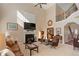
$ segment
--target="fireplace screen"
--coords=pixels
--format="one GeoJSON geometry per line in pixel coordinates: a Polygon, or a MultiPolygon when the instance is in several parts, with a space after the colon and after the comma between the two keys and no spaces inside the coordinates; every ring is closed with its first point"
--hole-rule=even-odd
{"type": "Polygon", "coordinates": [[[33,43],[34,41],[34,34],[26,34],[25,37],[25,43],[33,43]]]}

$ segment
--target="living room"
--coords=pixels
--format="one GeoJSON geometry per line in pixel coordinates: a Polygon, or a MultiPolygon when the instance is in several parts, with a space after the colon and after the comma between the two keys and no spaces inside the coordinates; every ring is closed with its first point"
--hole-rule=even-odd
{"type": "MultiPolygon", "coordinates": [[[[78,8],[79,4],[69,3],[62,3],[64,4],[58,3],[60,4],[52,3],[17,3],[19,4],[15,3],[7,4],[9,3],[2,3],[4,4],[0,4],[0,29],[1,27],[0,31],[4,36],[4,40],[3,45],[1,44],[0,50],[6,49],[6,40],[7,36],[11,36],[9,38],[13,40],[11,41],[17,41],[19,43],[19,47],[24,56],[34,55],[38,56],[42,55],[41,56],[45,55],[43,56],[63,55],[79,55],[79,54],[78,50],[73,50],[73,46],[68,44],[64,44],[69,41],[65,39],[67,39],[68,38],[68,34],[69,32],[72,37],[72,33],[71,29],[73,28],[75,32],[79,33],[78,32],[78,28],[77,29],[79,22],[78,17],[79,19],[79,13],[78,8]],[[40,52],[36,51],[39,53],[33,52],[29,52],[29,49],[25,49],[26,43],[26,37],[30,34],[31,35],[30,37],[34,36],[33,37],[35,42],[34,43],[37,47],[39,51],[40,52]],[[47,43],[47,39],[51,39],[49,40],[51,41],[52,37],[50,36],[57,36],[55,35],[60,35],[60,37],[61,37],[57,46],[55,47],[57,48],[50,48],[52,47],[51,42],[48,42],[47,43]],[[57,18],[57,16],[62,14],[65,12],[63,11],[69,11],[72,9],[68,9],[71,7],[73,9],[71,6],[75,6],[75,5],[77,6],[73,8],[77,8],[77,11],[76,9],[72,12],[69,13],[67,17],[67,14],[64,19],[63,16],[63,15],[61,16],[62,18],[57,18]],[[34,26],[33,28],[29,28],[29,24],[34,26]],[[67,50],[66,51],[61,53],[62,54],[58,54],[63,50],[67,50]],[[73,23],[75,23],[78,25],[73,25],[73,23]],[[69,26],[71,27],[69,30],[68,27],[69,26]],[[66,24],[67,26],[67,29],[66,26],[65,28],[66,24]],[[43,37],[43,38],[40,37],[44,36],[43,37]],[[43,41],[44,38],[44,43],[43,41]],[[70,25],[69,23],[71,23],[70,25]],[[67,24],[69,24],[69,25],[67,25],[67,24]],[[77,30],[75,30],[76,28],[77,30]],[[55,53],[52,53],[53,52],[55,53]]],[[[31,25],[30,27],[32,27],[31,25]]]]}

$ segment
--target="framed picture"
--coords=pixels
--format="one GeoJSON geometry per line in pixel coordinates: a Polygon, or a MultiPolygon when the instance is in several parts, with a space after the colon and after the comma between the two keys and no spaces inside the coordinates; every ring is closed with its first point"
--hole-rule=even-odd
{"type": "Polygon", "coordinates": [[[61,34],[61,28],[59,27],[57,28],[56,29],[56,34],[61,34]]]}
{"type": "Polygon", "coordinates": [[[17,23],[13,23],[9,22],[7,24],[7,29],[10,30],[17,30],[18,28],[18,27],[17,23]]]}

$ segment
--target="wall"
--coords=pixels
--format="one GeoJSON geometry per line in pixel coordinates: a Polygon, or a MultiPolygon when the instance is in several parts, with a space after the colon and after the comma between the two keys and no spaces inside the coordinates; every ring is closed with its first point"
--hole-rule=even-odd
{"type": "Polygon", "coordinates": [[[45,33],[45,38],[47,35],[47,28],[54,27],[55,20],[56,18],[55,19],[56,12],[55,14],[56,10],[56,4],[53,4],[50,8],[46,9],[46,20],[44,21],[44,25],[45,25],[43,29],[44,29],[45,33]],[[48,21],[51,20],[52,20],[53,23],[52,26],[48,26],[48,21]]]}
{"type": "Polygon", "coordinates": [[[17,35],[21,40],[22,43],[22,41],[25,42],[25,36],[24,38],[25,34],[36,34],[36,30],[32,31],[30,31],[24,30],[24,22],[33,23],[37,24],[36,23],[36,19],[35,15],[27,12],[25,12],[21,11],[23,12],[17,11],[17,18],[18,28],[17,35]],[[21,35],[22,32],[23,35],[21,35]],[[19,35],[20,36],[18,36],[18,35],[19,35]],[[23,41],[23,39],[24,39],[24,40],[23,41]]]}
{"type": "Polygon", "coordinates": [[[61,14],[65,12],[57,3],[56,6],[56,16],[61,14]]]}
{"type": "MultiPolygon", "coordinates": [[[[63,39],[62,42],[64,45],[64,26],[68,23],[75,22],[73,23],[79,24],[79,17],[78,19],[79,15],[79,11],[77,11],[75,12],[66,19],[55,23],[55,28],[54,26],[55,30],[56,30],[56,28],[60,27],[61,29],[61,34],[63,39]]],[[[56,31],[55,32],[56,35],[56,31]]]]}
{"type": "Polygon", "coordinates": [[[64,12],[63,8],[61,8],[57,3],[56,6],[56,22],[59,21],[60,21],[64,20],[64,16],[65,10],[64,12]]]}
{"type": "MultiPolygon", "coordinates": [[[[78,11],[74,13],[66,19],[58,22],[56,22],[56,4],[54,4],[49,8],[45,10],[42,9],[38,7],[33,7],[33,4],[0,4],[0,14],[1,12],[0,17],[0,27],[1,25],[0,29],[1,27],[0,31],[4,33],[7,31],[8,31],[7,28],[6,24],[8,23],[6,22],[16,22],[17,24],[17,10],[21,12],[26,19],[28,17],[26,16],[28,12],[29,13],[33,15],[34,15],[36,20],[35,19],[36,25],[36,31],[35,31],[37,38],[38,36],[38,32],[43,30],[44,32],[45,30],[45,38],[47,35],[47,28],[52,27],[54,27],[54,35],[56,35],[56,28],[60,27],[61,29],[61,34],[63,37],[62,43],[63,42],[64,44],[64,27],[67,23],[74,22],[78,24],[79,24],[79,17],[78,19],[79,15],[79,11],[78,11]],[[52,20],[53,22],[52,26],[48,26],[47,22],[48,24],[48,20],[52,20]]],[[[18,25],[18,30],[16,31],[10,31],[14,38],[16,38],[20,41],[24,42],[24,34],[26,33],[20,25],[18,25]]]]}
{"type": "MultiPolygon", "coordinates": [[[[17,10],[21,12],[26,19],[27,17],[26,15],[29,13],[35,16],[36,18],[35,19],[37,20],[34,21],[33,19],[32,22],[37,22],[36,23],[36,29],[35,33],[38,37],[38,31],[40,31],[42,29],[44,20],[45,19],[44,15],[45,17],[45,10],[42,9],[37,7],[36,9],[33,4],[0,4],[1,7],[0,7],[2,15],[1,16],[0,20],[1,20],[0,24],[2,29],[1,31],[4,33],[7,31],[10,33],[12,34],[12,36],[20,41],[24,42],[24,35],[26,31],[24,31],[22,27],[19,25],[18,26],[18,30],[14,31],[9,31],[11,30],[8,31],[7,29],[7,25],[6,27],[7,22],[12,22],[17,23],[17,10]],[[39,13],[38,11],[39,9],[39,13]],[[40,20],[41,20],[41,21],[40,22],[40,20]],[[41,24],[41,25],[40,26],[40,24],[41,24]]],[[[30,21],[33,17],[32,16],[32,18],[28,18],[30,21]]]]}
{"type": "Polygon", "coordinates": [[[26,10],[30,13],[34,14],[36,18],[35,23],[36,21],[36,35],[38,38],[38,31],[41,31],[44,26],[45,14],[45,10],[42,9],[38,7],[34,7],[34,5],[29,4],[26,9],[25,7],[22,6],[24,5],[18,5],[18,7],[19,11],[23,13],[23,11],[26,11],[26,10]],[[28,7],[28,6],[29,6],[30,7],[28,7]],[[23,9],[24,9],[25,10],[23,10],[23,9]],[[38,13],[38,11],[39,11],[39,12],[38,13]]]}
{"type": "Polygon", "coordinates": [[[69,30],[68,26],[70,26],[73,33],[75,33],[75,32],[77,29],[78,33],[75,34],[78,34],[79,32],[79,26],[78,24],[72,22],[67,24],[66,24],[64,28],[64,42],[68,42],[68,41],[72,40],[71,34],[69,30]]]}

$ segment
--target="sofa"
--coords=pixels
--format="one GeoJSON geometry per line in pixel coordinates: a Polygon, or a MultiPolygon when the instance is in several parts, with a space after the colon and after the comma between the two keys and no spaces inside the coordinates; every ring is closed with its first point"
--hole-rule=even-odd
{"type": "Polygon", "coordinates": [[[4,49],[0,51],[0,56],[15,56],[15,55],[11,50],[7,49],[4,49]]]}

